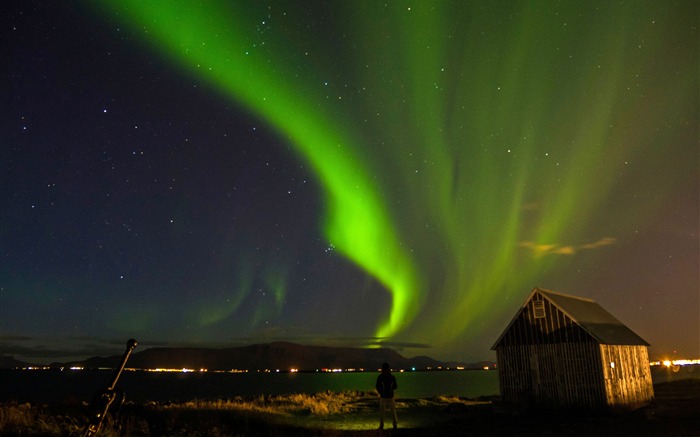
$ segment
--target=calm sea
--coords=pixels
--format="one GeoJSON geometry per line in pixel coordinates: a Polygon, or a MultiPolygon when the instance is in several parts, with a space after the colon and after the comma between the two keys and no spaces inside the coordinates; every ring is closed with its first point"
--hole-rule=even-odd
{"type": "MultiPolygon", "coordinates": [[[[295,393],[310,393],[352,390],[368,391],[373,389],[377,374],[372,372],[317,373],[159,373],[124,371],[116,386],[125,392],[127,400],[139,402],[152,401],[178,401],[195,399],[214,399],[295,393]]],[[[27,371],[15,370],[0,370],[0,401],[12,401],[38,403],[90,401],[97,390],[104,388],[111,382],[112,371],[38,370],[27,371]]],[[[395,372],[398,384],[397,396],[405,398],[426,398],[441,395],[451,395],[471,398],[498,394],[498,373],[494,370],[466,370],[462,371],[395,372]]]]}
{"type": "MultiPolygon", "coordinates": [[[[378,373],[370,372],[317,373],[160,373],[125,371],[116,386],[125,392],[127,400],[139,402],[154,401],[182,401],[194,399],[218,399],[294,393],[316,393],[329,390],[337,392],[349,390],[372,391],[378,373]]],[[[14,401],[35,403],[74,402],[90,401],[94,393],[108,385],[113,375],[112,371],[36,370],[31,371],[13,370],[0,370],[0,402],[14,401]]],[[[462,371],[394,372],[398,382],[397,396],[405,398],[426,398],[442,395],[448,395],[472,398],[499,394],[498,375],[497,370],[466,370],[462,371]]],[[[652,368],[652,378],[655,383],[691,378],[700,378],[700,366],[685,366],[675,370],[659,366],[652,368]]]]}

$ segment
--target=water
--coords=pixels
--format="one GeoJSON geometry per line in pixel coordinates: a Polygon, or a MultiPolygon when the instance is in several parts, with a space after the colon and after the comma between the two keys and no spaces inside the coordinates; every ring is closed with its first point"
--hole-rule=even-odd
{"type": "MultiPolygon", "coordinates": [[[[372,372],[313,373],[173,373],[124,372],[116,386],[125,391],[127,400],[138,402],[155,401],[181,401],[195,399],[214,399],[295,393],[315,393],[329,390],[336,392],[349,390],[372,391],[378,373],[372,372]]],[[[112,371],[2,370],[0,374],[0,401],[12,401],[38,403],[90,401],[95,392],[106,387],[111,380],[112,371]]],[[[408,398],[426,398],[441,395],[450,395],[472,398],[480,396],[498,395],[498,371],[471,370],[465,371],[395,372],[398,383],[397,397],[408,398]]]]}
{"type": "Polygon", "coordinates": [[[690,365],[666,367],[661,365],[652,367],[651,372],[652,379],[654,384],[669,382],[686,379],[700,379],[700,365],[696,364],[694,365],[690,365]]]}
{"type": "MultiPolygon", "coordinates": [[[[116,385],[125,391],[127,400],[139,402],[154,401],[182,401],[194,399],[218,399],[294,393],[315,393],[329,390],[336,392],[348,390],[373,391],[377,372],[311,373],[161,373],[125,371],[116,385]]],[[[106,387],[112,379],[112,371],[0,370],[0,402],[10,401],[40,403],[90,401],[95,392],[106,387]]],[[[466,370],[464,371],[396,372],[398,384],[397,396],[401,398],[427,398],[440,395],[449,395],[472,398],[499,394],[498,371],[466,370]]],[[[690,378],[700,378],[700,366],[685,366],[675,370],[657,366],[651,369],[653,382],[658,383],[690,378]]]]}

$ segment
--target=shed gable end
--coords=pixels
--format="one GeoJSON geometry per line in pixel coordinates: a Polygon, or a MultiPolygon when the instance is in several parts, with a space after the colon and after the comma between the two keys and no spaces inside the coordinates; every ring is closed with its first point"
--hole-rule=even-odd
{"type": "Polygon", "coordinates": [[[494,347],[520,345],[550,344],[559,343],[593,343],[597,341],[589,334],[575,321],[560,310],[540,292],[536,291],[526,303],[508,328],[494,347]]]}

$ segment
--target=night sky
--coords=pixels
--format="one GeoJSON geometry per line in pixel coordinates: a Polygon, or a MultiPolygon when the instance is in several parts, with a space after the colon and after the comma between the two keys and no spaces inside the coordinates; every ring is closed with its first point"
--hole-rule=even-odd
{"type": "Polygon", "coordinates": [[[651,344],[651,357],[700,357],[699,152],[699,5],[697,1],[305,1],[119,1],[107,2],[2,2],[0,105],[1,189],[0,327],[2,354],[35,363],[121,353],[128,338],[138,339],[139,349],[163,345],[222,347],[283,340],[319,345],[392,347],[404,355],[471,361],[494,358],[490,348],[535,286],[593,299],[651,344]]]}

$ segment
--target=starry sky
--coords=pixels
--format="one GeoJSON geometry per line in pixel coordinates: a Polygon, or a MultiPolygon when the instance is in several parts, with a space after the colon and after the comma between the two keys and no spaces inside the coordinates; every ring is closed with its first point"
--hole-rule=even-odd
{"type": "Polygon", "coordinates": [[[444,360],[493,359],[492,345],[535,286],[593,299],[651,344],[651,357],[700,357],[699,152],[699,4],[694,1],[307,1],[124,1],[115,2],[10,2],[2,6],[0,122],[1,171],[0,326],[2,353],[33,363],[121,353],[127,338],[137,338],[141,347],[192,345],[222,347],[280,340],[336,346],[390,346],[406,356],[425,355],[444,360]]]}

